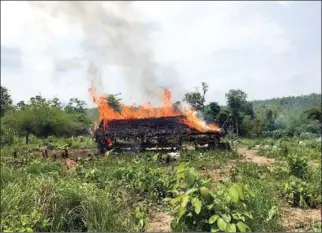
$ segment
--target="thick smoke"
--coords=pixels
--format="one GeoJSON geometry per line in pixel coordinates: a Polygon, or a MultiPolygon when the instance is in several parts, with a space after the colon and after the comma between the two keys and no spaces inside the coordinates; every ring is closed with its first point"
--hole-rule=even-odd
{"type": "MultiPolygon", "coordinates": [[[[96,66],[102,73],[102,67],[108,65],[118,66],[131,91],[131,95],[140,100],[150,100],[152,103],[159,100],[162,95],[162,89],[158,85],[155,76],[155,72],[157,65],[154,59],[152,39],[150,38],[152,30],[150,26],[139,21],[139,16],[135,14],[133,2],[120,2],[72,1],[66,1],[50,2],[30,2],[32,6],[37,8],[43,12],[61,20],[70,25],[80,26],[83,31],[83,38],[82,45],[84,54],[83,58],[92,62],[92,66],[96,66]]],[[[56,67],[62,65],[62,61],[57,61],[56,67]]],[[[106,77],[109,81],[113,82],[113,77],[106,77]]],[[[97,77],[99,71],[95,70],[97,77]]]]}

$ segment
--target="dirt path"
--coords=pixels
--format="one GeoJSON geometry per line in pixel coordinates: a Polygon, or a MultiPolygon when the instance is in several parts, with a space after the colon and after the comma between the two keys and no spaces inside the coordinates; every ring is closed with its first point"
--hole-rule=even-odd
{"type": "Polygon", "coordinates": [[[168,213],[164,212],[154,212],[150,217],[149,221],[150,225],[149,229],[147,229],[147,232],[172,232],[171,226],[172,218],[168,213]]]}
{"type": "Polygon", "coordinates": [[[321,210],[317,209],[307,209],[305,210],[297,208],[283,207],[280,212],[285,230],[285,231],[292,232],[302,232],[306,231],[311,230],[316,223],[321,222],[321,210]]]}
{"type": "Polygon", "coordinates": [[[239,154],[243,155],[246,161],[249,162],[254,163],[260,165],[269,165],[275,163],[275,160],[270,158],[267,158],[263,156],[259,156],[257,150],[244,148],[238,148],[237,151],[239,154]]]}

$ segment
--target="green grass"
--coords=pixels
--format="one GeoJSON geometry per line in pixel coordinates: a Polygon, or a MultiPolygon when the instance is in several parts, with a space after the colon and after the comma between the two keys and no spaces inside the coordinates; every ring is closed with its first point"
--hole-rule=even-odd
{"type": "MultiPolygon", "coordinates": [[[[40,150],[45,141],[55,148],[61,147],[76,148],[94,148],[95,144],[88,138],[61,139],[57,138],[47,138],[46,141],[31,137],[31,145],[20,144],[18,139],[14,145],[3,147],[1,151],[1,179],[0,183],[2,219],[1,230],[12,231],[83,231],[136,231],[145,229],[145,222],[149,214],[149,210],[156,206],[165,210],[172,210],[162,199],[172,197],[170,191],[174,189],[176,178],[174,174],[175,166],[182,162],[189,162],[189,167],[193,167],[198,171],[224,168],[231,160],[239,161],[240,157],[236,152],[212,151],[203,152],[191,151],[182,151],[180,160],[166,164],[165,160],[157,161],[155,152],[118,154],[112,154],[108,157],[90,157],[81,159],[74,170],[68,171],[58,162],[54,162],[29,154],[33,151],[40,150]],[[18,151],[18,157],[13,159],[12,154],[14,150],[18,151]]],[[[287,164],[287,156],[291,153],[295,153],[300,156],[305,155],[311,160],[319,158],[316,154],[320,147],[313,141],[307,141],[308,146],[300,147],[295,139],[289,140],[242,140],[238,146],[247,146],[263,145],[276,146],[277,150],[273,153],[271,149],[260,149],[261,154],[283,161],[283,165],[277,165],[265,167],[243,162],[237,162],[236,167],[230,175],[231,180],[239,181],[249,185],[256,197],[247,201],[248,207],[255,218],[248,223],[253,231],[283,231],[279,214],[279,209],[288,203],[284,197],[283,188],[291,174],[290,168],[287,164]]],[[[312,188],[312,195],[319,196],[321,187],[321,172],[319,168],[309,168],[306,180],[312,188]]],[[[231,183],[227,180],[226,185],[231,183]]]]}

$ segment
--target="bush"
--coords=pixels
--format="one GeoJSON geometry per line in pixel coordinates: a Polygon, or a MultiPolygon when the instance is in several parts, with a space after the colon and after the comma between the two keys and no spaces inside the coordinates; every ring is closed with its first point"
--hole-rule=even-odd
{"type": "Polygon", "coordinates": [[[207,232],[213,231],[237,232],[235,231],[243,232],[250,231],[249,227],[246,223],[253,218],[247,207],[246,201],[254,196],[247,186],[236,183],[229,187],[224,186],[216,192],[209,190],[211,182],[203,180],[197,178],[194,168],[185,167],[185,163],[178,166],[177,174],[178,182],[175,186],[175,197],[169,201],[174,208],[174,219],[172,223],[173,230],[186,231],[191,231],[195,232],[200,231],[207,232]]]}
{"type": "Polygon", "coordinates": [[[309,206],[313,208],[317,206],[317,199],[313,197],[312,192],[313,194],[313,189],[311,185],[308,183],[294,176],[291,176],[288,181],[284,184],[284,194],[289,203],[294,207],[305,207],[309,206]]]}
{"type": "Polygon", "coordinates": [[[287,158],[288,165],[290,170],[290,174],[298,178],[299,178],[307,179],[309,177],[309,173],[308,160],[306,156],[295,154],[289,154],[287,158]]]}

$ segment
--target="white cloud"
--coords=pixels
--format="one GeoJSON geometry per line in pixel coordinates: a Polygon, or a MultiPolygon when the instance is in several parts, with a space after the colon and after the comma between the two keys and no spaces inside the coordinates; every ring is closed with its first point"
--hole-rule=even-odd
{"type": "MultiPolygon", "coordinates": [[[[313,37],[317,31],[321,34],[321,23],[309,24],[310,19],[321,18],[321,12],[316,8],[322,3],[314,2],[288,2],[284,1],[270,2],[166,2],[145,2],[141,1],[133,3],[134,10],[130,16],[145,22],[156,22],[156,29],[153,35],[154,53],[156,61],[173,67],[175,72],[171,72],[171,77],[162,82],[171,83],[177,99],[183,91],[191,89],[202,81],[207,81],[210,87],[208,99],[224,103],[224,93],[231,88],[241,88],[253,99],[267,98],[277,96],[304,94],[311,92],[320,92],[321,36],[310,43],[304,43],[304,37],[313,37]],[[292,18],[304,19],[301,25],[292,22],[292,18]],[[284,13],[277,17],[274,10],[284,13]],[[299,35],[303,35],[303,42],[299,41],[299,35]],[[179,78],[177,82],[169,82],[175,78],[179,78]],[[303,5],[307,11],[300,10],[303,5]]],[[[72,24],[59,17],[53,18],[44,11],[40,11],[25,2],[16,2],[6,1],[1,3],[1,45],[9,47],[21,47],[23,68],[19,71],[1,65],[2,84],[10,88],[15,100],[26,99],[40,92],[47,97],[59,96],[64,102],[74,95],[85,100],[90,100],[87,90],[89,83],[83,71],[62,73],[55,72],[55,61],[82,56],[83,49],[81,44],[84,34],[77,22],[72,24]]],[[[106,91],[122,92],[123,99],[133,97],[133,87],[127,84],[120,74],[111,71],[106,66],[103,75],[106,91]]],[[[112,11],[121,14],[120,9],[114,7],[112,11]]],[[[92,8],[88,2],[88,12],[92,8]]]]}

